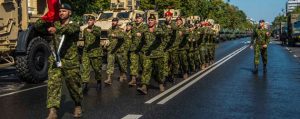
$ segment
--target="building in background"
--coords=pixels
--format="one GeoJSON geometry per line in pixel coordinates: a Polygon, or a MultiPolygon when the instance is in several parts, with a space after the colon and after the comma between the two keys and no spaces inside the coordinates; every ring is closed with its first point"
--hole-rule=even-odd
{"type": "Polygon", "coordinates": [[[286,4],[286,13],[290,13],[291,12],[299,6],[300,6],[300,0],[288,0],[286,4]]]}

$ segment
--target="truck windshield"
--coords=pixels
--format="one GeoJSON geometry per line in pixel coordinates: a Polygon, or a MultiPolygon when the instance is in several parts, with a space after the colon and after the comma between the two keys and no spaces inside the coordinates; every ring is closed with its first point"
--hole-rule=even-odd
{"type": "Polygon", "coordinates": [[[100,17],[100,20],[103,20],[111,18],[113,15],[113,13],[102,13],[100,17]]]}
{"type": "Polygon", "coordinates": [[[117,14],[117,18],[122,19],[128,19],[129,17],[129,12],[121,12],[117,14]]]}

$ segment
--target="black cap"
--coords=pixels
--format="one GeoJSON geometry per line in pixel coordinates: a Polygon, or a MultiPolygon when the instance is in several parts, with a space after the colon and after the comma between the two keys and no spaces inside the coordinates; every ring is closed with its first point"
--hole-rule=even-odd
{"type": "Polygon", "coordinates": [[[156,20],[155,14],[150,14],[149,18],[147,19],[152,19],[156,20]]]}
{"type": "Polygon", "coordinates": [[[117,18],[113,18],[112,21],[119,21],[119,19],[117,18]]]}
{"type": "Polygon", "coordinates": [[[95,16],[89,15],[87,20],[93,19],[94,21],[96,19],[95,16]]]}
{"type": "Polygon", "coordinates": [[[138,18],[142,17],[142,15],[138,13],[136,14],[136,18],[138,18]]]}
{"type": "Polygon", "coordinates": [[[263,19],[258,22],[260,23],[265,22],[263,19]]]}
{"type": "Polygon", "coordinates": [[[133,26],[132,22],[128,22],[126,25],[126,26],[131,25],[129,26],[133,26]]]}
{"type": "Polygon", "coordinates": [[[72,10],[71,6],[69,4],[65,3],[63,3],[62,5],[61,3],[60,9],[63,9],[72,10]]]}

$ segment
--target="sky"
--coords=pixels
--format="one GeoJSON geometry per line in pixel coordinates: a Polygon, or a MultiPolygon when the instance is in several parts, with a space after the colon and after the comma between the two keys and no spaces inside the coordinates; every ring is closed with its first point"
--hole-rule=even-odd
{"type": "MultiPolygon", "coordinates": [[[[229,4],[230,3],[240,8],[239,9],[244,11],[247,15],[249,17],[255,20],[256,21],[260,21],[258,20],[263,19],[268,22],[272,22],[276,16],[278,16],[281,12],[282,14],[282,9],[287,9],[285,8],[287,0],[230,0],[229,4]]],[[[226,1],[228,0],[224,0],[226,1]]]]}

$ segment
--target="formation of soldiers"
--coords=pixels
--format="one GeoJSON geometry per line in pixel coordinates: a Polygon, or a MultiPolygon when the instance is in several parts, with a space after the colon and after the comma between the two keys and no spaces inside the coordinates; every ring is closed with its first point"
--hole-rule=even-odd
{"type": "Polygon", "coordinates": [[[192,24],[184,24],[184,19],[180,17],[176,18],[175,22],[171,19],[174,14],[169,11],[165,13],[166,21],[158,26],[156,14],[151,14],[147,19],[147,25],[141,14],[137,14],[134,21],[126,24],[126,28],[122,29],[119,25],[117,17],[112,20],[112,26],[109,30],[108,40],[103,47],[100,44],[101,28],[94,25],[95,23],[95,16],[88,16],[88,27],[79,33],[80,29],[78,23],[70,21],[72,10],[70,5],[66,4],[62,4],[59,11],[60,21],[55,22],[53,26],[47,28],[47,32],[54,36],[50,43],[52,54],[49,58],[49,72],[48,89],[47,106],[49,109],[48,119],[57,119],[57,110],[60,106],[62,91],[63,81],[65,81],[69,92],[75,104],[74,118],[81,117],[82,113],[81,104],[83,97],[83,92],[87,90],[90,77],[90,71],[93,70],[97,81],[97,89],[101,89],[101,82],[102,60],[104,57],[104,47],[107,48],[107,79],[104,80],[104,83],[109,86],[113,84],[113,79],[112,77],[115,72],[115,65],[118,65],[120,72],[119,81],[124,83],[130,75],[130,80],[128,84],[130,87],[137,86],[137,91],[141,94],[146,95],[151,79],[155,79],[159,85],[160,92],[165,91],[164,83],[167,81],[172,82],[179,76],[186,80],[191,74],[204,69],[214,63],[215,49],[216,46],[215,41],[217,32],[213,27],[213,20],[201,21],[197,21],[192,24]],[[84,52],[79,52],[77,44],[80,35],[85,42],[81,47],[84,52]],[[82,66],[80,69],[80,62],[82,59],[82,66]]]}

